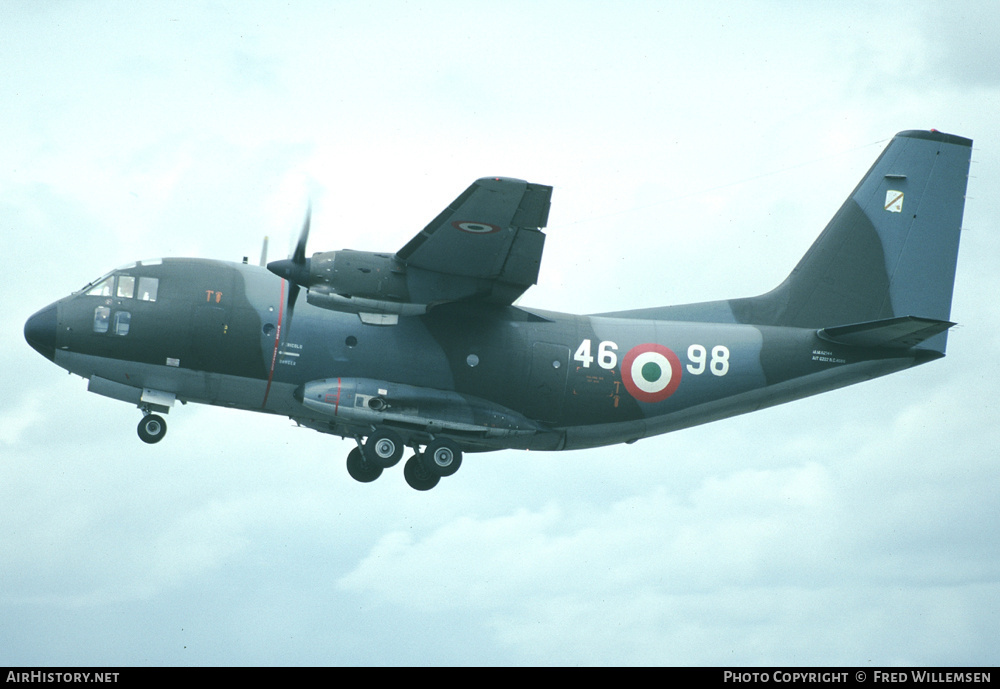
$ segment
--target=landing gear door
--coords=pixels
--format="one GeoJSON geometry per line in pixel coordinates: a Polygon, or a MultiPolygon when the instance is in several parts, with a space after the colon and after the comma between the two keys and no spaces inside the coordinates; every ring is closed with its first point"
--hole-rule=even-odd
{"type": "Polygon", "coordinates": [[[570,350],[567,346],[542,342],[535,342],[532,347],[528,389],[526,393],[528,397],[525,412],[528,417],[546,423],[560,423],[567,386],[570,350]]]}

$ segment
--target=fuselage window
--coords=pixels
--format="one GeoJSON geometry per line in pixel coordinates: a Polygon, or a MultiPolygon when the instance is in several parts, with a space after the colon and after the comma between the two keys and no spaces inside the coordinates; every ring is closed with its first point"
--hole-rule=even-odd
{"type": "Polygon", "coordinates": [[[143,301],[155,302],[157,298],[158,286],[158,279],[151,277],[139,277],[137,298],[143,301]]]}
{"type": "Polygon", "coordinates": [[[134,294],[135,282],[135,277],[123,275],[118,278],[118,283],[116,295],[119,298],[132,298],[134,294]]]}
{"type": "Polygon", "coordinates": [[[86,293],[87,296],[100,296],[111,297],[114,278],[113,277],[109,277],[95,285],[89,290],[86,293]]]}
{"type": "Polygon", "coordinates": [[[114,334],[121,336],[127,335],[129,331],[131,315],[130,312],[124,311],[119,311],[115,313],[114,322],[114,334]]]}
{"type": "Polygon", "coordinates": [[[109,330],[110,308],[106,306],[98,306],[95,310],[93,329],[95,333],[105,333],[109,330]]]}

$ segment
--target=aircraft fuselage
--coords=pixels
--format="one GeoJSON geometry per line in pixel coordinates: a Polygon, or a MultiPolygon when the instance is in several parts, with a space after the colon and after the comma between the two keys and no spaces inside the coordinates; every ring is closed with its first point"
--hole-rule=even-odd
{"type": "Polygon", "coordinates": [[[450,304],[390,326],[366,325],[355,315],[298,304],[289,330],[283,310],[285,282],[258,266],[199,259],[165,259],[113,272],[104,293],[90,286],[42,311],[55,310],[53,360],[65,369],[89,379],[92,391],[141,404],[142,390],[169,393],[176,399],[283,415],[316,429],[345,436],[366,435],[366,428],[397,410],[404,439],[428,435],[416,426],[434,422],[456,436],[467,451],[515,448],[546,450],[574,449],[626,442],[758,409],[905,368],[939,356],[935,352],[854,348],[823,340],[815,329],[561,314],[513,307],[450,304]],[[302,401],[303,387],[315,382],[326,398],[338,385],[333,381],[371,381],[374,391],[359,402],[366,403],[384,389],[385,410],[363,404],[367,417],[348,413],[356,400],[302,401]],[[516,416],[491,432],[463,428],[460,417],[478,404],[484,412],[516,416]],[[430,403],[429,411],[399,402],[392,387],[447,392],[462,396],[430,403]],[[145,277],[157,280],[155,300],[146,299],[133,288],[145,277]],[[123,278],[131,285],[132,297],[119,286],[123,278]],[[414,413],[413,428],[407,428],[406,413],[414,413]]]}

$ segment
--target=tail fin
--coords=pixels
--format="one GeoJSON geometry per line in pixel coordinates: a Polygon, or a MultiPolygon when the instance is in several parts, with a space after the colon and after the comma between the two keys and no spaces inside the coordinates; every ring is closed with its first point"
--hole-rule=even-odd
{"type": "MultiPolygon", "coordinates": [[[[972,140],[933,131],[903,131],[896,135],[788,278],[777,289],[758,297],[729,301],[737,322],[798,327],[825,328],[908,316],[939,321],[949,321],[972,140]]],[[[920,346],[944,353],[947,332],[926,339],[920,346]]]]}

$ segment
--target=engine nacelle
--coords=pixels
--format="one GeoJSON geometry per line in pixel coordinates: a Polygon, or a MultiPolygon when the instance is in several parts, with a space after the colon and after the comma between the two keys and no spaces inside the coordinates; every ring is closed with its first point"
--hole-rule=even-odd
{"type": "Polygon", "coordinates": [[[445,391],[364,378],[330,378],[308,382],[296,391],[296,396],[307,408],[347,424],[375,427],[387,424],[416,428],[431,433],[448,431],[479,434],[485,437],[501,437],[532,434],[542,430],[538,424],[519,413],[480,398],[451,391],[445,391]]]}
{"type": "Polygon", "coordinates": [[[323,293],[335,293],[344,297],[358,297],[375,301],[405,302],[409,300],[405,264],[389,254],[347,250],[315,253],[309,260],[309,273],[308,290],[323,293]]]}
{"type": "Polygon", "coordinates": [[[427,312],[429,305],[371,299],[359,296],[346,296],[320,288],[307,291],[307,302],[321,308],[359,314],[363,321],[379,324],[395,323],[398,316],[422,315],[427,312]],[[378,317],[393,316],[383,323],[378,317]]]}
{"type": "Polygon", "coordinates": [[[504,283],[486,279],[447,274],[409,266],[396,255],[363,251],[341,250],[317,253],[308,259],[290,259],[271,262],[267,266],[273,273],[307,290],[307,303],[321,308],[358,314],[364,322],[377,325],[394,325],[400,316],[422,315],[435,305],[478,297],[509,304],[524,288],[514,288],[504,283]]]}

